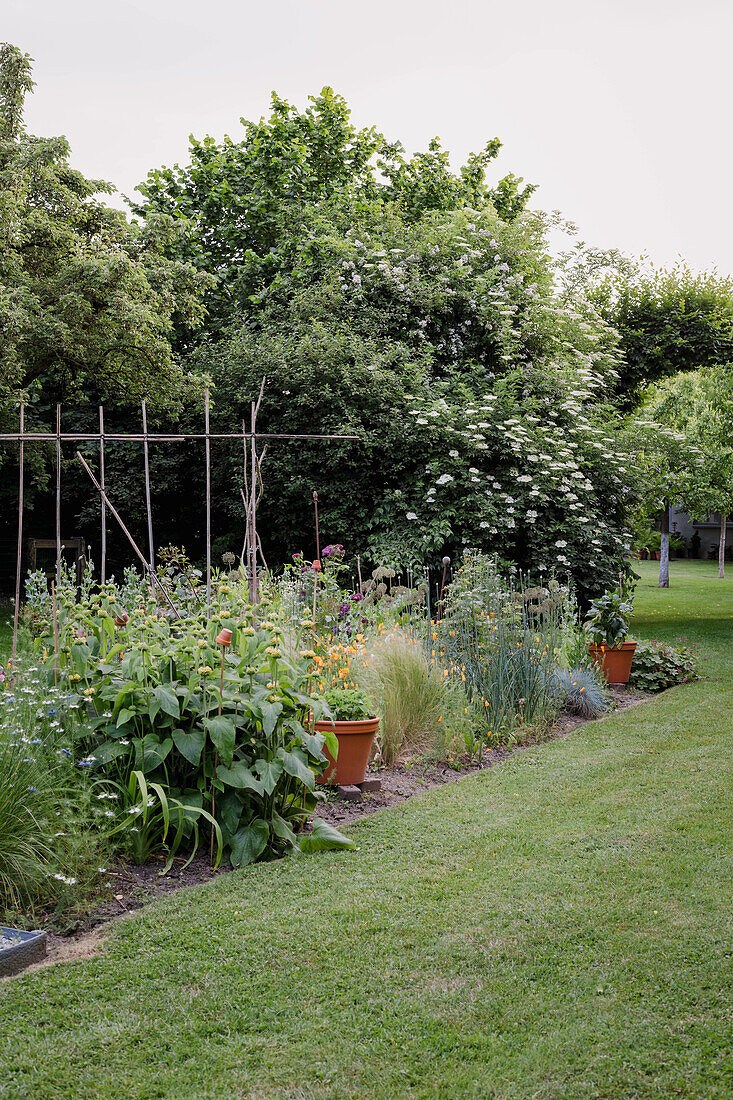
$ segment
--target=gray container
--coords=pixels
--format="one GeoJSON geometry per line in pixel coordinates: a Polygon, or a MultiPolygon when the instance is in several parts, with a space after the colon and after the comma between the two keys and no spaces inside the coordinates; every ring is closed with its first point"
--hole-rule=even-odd
{"type": "Polygon", "coordinates": [[[0,977],[7,977],[18,973],[31,964],[39,961],[46,957],[47,951],[47,936],[45,932],[39,931],[23,931],[11,928],[0,926],[0,943],[4,936],[19,941],[8,947],[0,947],[0,977]]]}

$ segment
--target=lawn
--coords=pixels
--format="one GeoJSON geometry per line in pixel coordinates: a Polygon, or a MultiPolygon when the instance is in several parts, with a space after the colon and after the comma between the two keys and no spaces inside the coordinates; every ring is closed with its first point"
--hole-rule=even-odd
{"type": "Polygon", "coordinates": [[[718,582],[709,563],[673,564],[673,587],[664,592],[652,587],[652,569],[643,562],[635,629],[647,636],[688,635],[709,658],[708,678],[514,756],[507,764],[440,789],[358,824],[356,853],[330,853],[251,867],[152,906],[115,926],[99,956],[61,965],[0,984],[0,1096],[46,1098],[354,1098],[531,1098],[733,1097],[732,863],[733,853],[733,675],[725,646],[731,631],[731,581],[718,582]]]}

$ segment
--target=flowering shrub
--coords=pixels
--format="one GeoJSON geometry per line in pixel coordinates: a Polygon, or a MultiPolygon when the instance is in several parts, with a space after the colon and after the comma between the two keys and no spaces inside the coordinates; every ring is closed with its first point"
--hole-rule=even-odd
{"type": "Polygon", "coordinates": [[[314,652],[303,648],[303,628],[287,640],[283,627],[242,604],[239,593],[228,584],[219,584],[210,619],[203,608],[180,617],[164,612],[152,597],[129,612],[121,606],[117,588],[110,583],[79,605],[66,595],[59,604],[59,658],[50,654],[52,638],[45,638],[47,677],[57,676],[86,715],[75,742],[86,766],[115,792],[129,791],[126,828],[139,831],[143,813],[147,828],[159,827],[158,844],[163,844],[170,827],[175,837],[197,835],[200,824],[213,821],[217,840],[237,866],[257,858],[266,851],[277,855],[296,845],[296,832],[315,804],[315,777],[326,760],[322,750],[329,735],[311,733],[310,723],[328,711],[321,697],[311,691],[314,652]],[[147,814],[149,796],[160,803],[161,814],[147,814]]]}
{"type": "Polygon", "coordinates": [[[631,685],[646,692],[658,692],[675,685],[697,679],[699,675],[699,659],[696,653],[694,644],[686,644],[686,639],[677,639],[678,646],[656,640],[638,642],[634,655],[630,678],[631,685]]]}

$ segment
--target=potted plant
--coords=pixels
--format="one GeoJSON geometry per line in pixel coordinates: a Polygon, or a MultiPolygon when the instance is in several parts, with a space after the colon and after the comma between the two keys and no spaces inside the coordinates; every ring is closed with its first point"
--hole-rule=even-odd
{"type": "Polygon", "coordinates": [[[602,670],[607,682],[617,684],[628,683],[633,656],[637,643],[627,640],[629,632],[629,618],[633,609],[632,602],[620,587],[606,593],[590,604],[590,615],[586,623],[586,629],[590,638],[589,653],[602,670]]]}
{"type": "Polygon", "coordinates": [[[659,561],[661,556],[661,533],[658,531],[652,531],[648,539],[649,555],[651,559],[659,561]]]}
{"type": "Polygon", "coordinates": [[[332,715],[332,720],[325,719],[315,723],[315,730],[321,732],[334,732],[338,742],[338,752],[335,760],[325,745],[323,750],[330,763],[320,777],[318,782],[342,785],[358,785],[364,781],[374,739],[379,726],[379,718],[374,715],[366,694],[358,689],[331,688],[324,695],[332,715]]]}

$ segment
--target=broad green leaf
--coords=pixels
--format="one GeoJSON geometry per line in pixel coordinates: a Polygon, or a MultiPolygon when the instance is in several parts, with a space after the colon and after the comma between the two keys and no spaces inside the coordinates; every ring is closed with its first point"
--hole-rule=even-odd
{"type": "Polygon", "coordinates": [[[228,786],[240,789],[250,789],[261,795],[264,790],[264,784],[258,780],[249,768],[243,761],[237,761],[229,769],[220,764],[216,771],[216,777],[228,786]]]}
{"type": "Polygon", "coordinates": [[[234,723],[231,719],[224,716],[216,716],[204,719],[204,725],[214,745],[218,751],[224,764],[228,767],[232,763],[236,734],[234,723]]]}
{"type": "Polygon", "coordinates": [[[321,733],[311,734],[305,731],[298,735],[302,746],[304,750],[317,759],[322,757],[322,752],[325,741],[325,736],[321,733]]]}
{"type": "Polygon", "coordinates": [[[258,817],[250,824],[239,829],[230,842],[231,852],[231,862],[234,867],[244,866],[256,860],[264,851],[269,838],[269,827],[266,821],[258,817]]]}
{"type": "Polygon", "coordinates": [[[119,713],[117,718],[116,725],[118,728],[131,720],[134,716],[134,712],[127,708],[123,708],[119,713]]]}
{"type": "Polygon", "coordinates": [[[129,745],[123,745],[116,741],[107,741],[93,749],[95,760],[98,764],[106,764],[117,757],[129,754],[130,750],[129,745]]]}
{"type": "Polygon", "coordinates": [[[268,795],[272,794],[283,771],[283,764],[277,760],[271,760],[259,759],[254,763],[254,768],[262,780],[262,784],[264,789],[268,795]]]}
{"type": "Polygon", "coordinates": [[[200,760],[205,741],[205,732],[201,729],[195,728],[188,732],[176,727],[172,732],[172,738],[175,745],[178,750],[185,759],[194,766],[198,765],[200,760]]]}
{"type": "Polygon", "coordinates": [[[180,711],[178,699],[174,691],[169,687],[165,685],[159,685],[154,688],[153,694],[158,701],[163,712],[175,718],[180,718],[180,711]]]}
{"type": "Polygon", "coordinates": [[[278,751],[278,757],[287,773],[301,781],[309,790],[313,789],[315,782],[315,776],[313,772],[297,751],[289,752],[281,748],[278,751]]]}
{"type": "Polygon", "coordinates": [[[272,818],[271,825],[273,833],[280,838],[285,840],[295,848],[297,845],[297,839],[295,834],[289,824],[275,812],[272,818]]]}
{"type": "Polygon", "coordinates": [[[321,819],[315,818],[313,822],[313,829],[311,833],[304,836],[300,839],[299,846],[301,852],[310,853],[326,850],[355,850],[357,846],[353,840],[343,834],[337,829],[321,819]]]}
{"type": "Polygon", "coordinates": [[[278,718],[283,709],[282,704],[264,701],[261,703],[263,730],[266,737],[271,737],[277,725],[278,718]]]}
{"type": "Polygon", "coordinates": [[[139,769],[145,773],[153,771],[163,763],[173,747],[172,738],[167,738],[162,741],[154,734],[148,734],[144,738],[136,740],[136,763],[139,769]]]}
{"type": "Polygon", "coordinates": [[[243,808],[242,802],[234,791],[228,791],[216,800],[216,816],[220,821],[227,841],[237,832],[243,808]]]}

